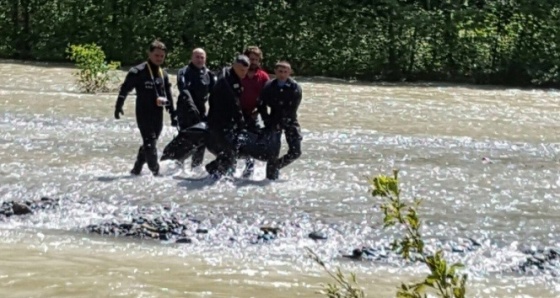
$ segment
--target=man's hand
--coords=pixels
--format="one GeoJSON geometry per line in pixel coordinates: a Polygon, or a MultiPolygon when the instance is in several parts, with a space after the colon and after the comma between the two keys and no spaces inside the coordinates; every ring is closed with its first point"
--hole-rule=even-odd
{"type": "Polygon", "coordinates": [[[122,107],[116,107],[114,113],[115,120],[116,119],[120,119],[119,113],[120,115],[124,115],[124,113],[122,107]]]}
{"type": "Polygon", "coordinates": [[[178,126],[178,122],[177,118],[176,113],[175,111],[172,111],[169,113],[171,121],[171,125],[172,127],[176,127],[178,126]]]}

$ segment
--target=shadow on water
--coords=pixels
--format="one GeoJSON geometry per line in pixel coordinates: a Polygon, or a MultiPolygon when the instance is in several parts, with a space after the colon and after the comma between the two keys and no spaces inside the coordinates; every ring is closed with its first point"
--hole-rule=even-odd
{"type": "Polygon", "coordinates": [[[187,188],[189,190],[197,190],[202,189],[205,187],[212,186],[216,184],[219,180],[213,179],[207,176],[201,177],[191,177],[173,176],[173,179],[180,181],[178,184],[178,186],[187,188]]]}
{"type": "Polygon", "coordinates": [[[135,176],[128,174],[128,175],[110,176],[103,176],[97,177],[97,181],[102,182],[111,182],[119,180],[125,180],[137,178],[139,176],[135,176]]]}
{"type": "Polygon", "coordinates": [[[224,180],[218,179],[218,180],[211,178],[207,176],[203,177],[191,177],[173,176],[173,179],[179,180],[178,186],[185,187],[189,190],[201,189],[205,187],[214,185],[218,183],[222,183],[226,181],[231,184],[238,188],[253,186],[265,186],[269,185],[273,183],[286,182],[282,180],[272,181],[267,179],[261,180],[253,180],[241,178],[236,177],[231,180],[224,180]]]}

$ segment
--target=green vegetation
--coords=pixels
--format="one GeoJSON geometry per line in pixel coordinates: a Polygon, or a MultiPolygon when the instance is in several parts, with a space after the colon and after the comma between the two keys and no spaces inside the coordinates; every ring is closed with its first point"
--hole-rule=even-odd
{"type": "Polygon", "coordinates": [[[109,84],[114,77],[111,76],[111,71],[114,71],[120,67],[120,62],[113,62],[107,63],[105,60],[105,54],[101,48],[94,43],[93,44],[77,45],[71,45],[67,50],[70,60],[74,61],[79,70],[76,75],[77,77],[78,86],[84,91],[89,93],[109,91],[109,84]]]}
{"type": "Polygon", "coordinates": [[[368,80],[431,80],[518,85],[559,86],[560,45],[560,2],[555,0],[509,0],[499,1],[477,0],[416,0],[344,1],[322,0],[236,1],[198,0],[176,1],[126,0],[84,1],[57,0],[47,1],[0,0],[0,56],[22,59],[61,61],[66,59],[64,53],[68,44],[82,44],[95,43],[103,48],[108,58],[129,65],[145,61],[147,45],[156,37],[164,41],[170,50],[168,66],[175,67],[182,66],[188,59],[192,48],[200,46],[208,50],[210,66],[217,67],[231,60],[235,52],[250,44],[260,45],[265,53],[265,66],[269,69],[277,59],[284,58],[292,61],[297,75],[321,75],[368,80]]]}
{"type": "MultiPolygon", "coordinates": [[[[380,175],[370,180],[372,187],[371,196],[384,198],[384,203],[380,206],[384,214],[383,220],[384,228],[396,226],[400,227],[403,234],[402,239],[395,240],[392,245],[392,250],[403,257],[407,261],[424,263],[431,272],[424,280],[417,283],[409,284],[402,284],[396,295],[399,298],[422,298],[427,297],[427,290],[443,298],[464,298],[466,294],[466,288],[467,274],[459,275],[457,271],[464,266],[458,262],[449,266],[445,259],[442,251],[438,250],[434,253],[428,252],[425,247],[420,230],[422,223],[417,213],[417,209],[421,202],[416,198],[412,204],[405,203],[401,198],[401,191],[398,185],[398,171],[395,170],[393,177],[380,175]]],[[[314,253],[310,251],[312,258],[319,264],[324,267],[334,280],[336,284],[328,284],[322,292],[329,298],[341,297],[350,298],[361,298],[365,295],[356,285],[356,279],[352,273],[349,279],[337,268],[337,274],[328,271],[324,263],[314,253]]]]}
{"type": "Polygon", "coordinates": [[[355,274],[350,272],[350,277],[346,277],[343,273],[340,268],[337,268],[336,274],[329,270],[325,263],[321,260],[319,256],[310,249],[306,248],[307,251],[310,257],[326,271],[332,279],[334,279],[335,283],[330,283],[324,286],[324,289],[319,292],[329,298],[362,298],[366,297],[362,289],[359,288],[357,283],[355,274]]]}

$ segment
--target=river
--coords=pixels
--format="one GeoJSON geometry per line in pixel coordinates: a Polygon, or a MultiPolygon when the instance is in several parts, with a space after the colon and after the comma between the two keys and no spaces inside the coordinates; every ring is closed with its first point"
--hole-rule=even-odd
{"type": "MultiPolygon", "coordinates": [[[[5,75],[0,85],[0,202],[34,200],[45,197],[60,199],[60,208],[0,219],[0,297],[92,297],[109,296],[156,297],[316,297],[321,283],[330,281],[326,273],[305,254],[305,246],[314,249],[329,266],[341,266],[344,272],[357,272],[358,280],[370,297],[393,297],[401,281],[416,281],[427,272],[422,266],[403,265],[395,258],[355,261],[340,256],[362,246],[384,248],[392,234],[382,229],[379,200],[370,196],[367,176],[391,173],[392,168],[399,168],[404,196],[425,198],[420,213],[426,238],[449,249],[461,239],[474,238],[481,246],[469,252],[445,254],[452,260],[466,263],[468,297],[559,297],[558,262],[552,270],[523,273],[509,270],[528,257],[522,251],[529,247],[559,247],[559,166],[560,136],[558,129],[560,94],[554,90],[529,90],[435,84],[362,84],[314,78],[301,78],[304,96],[299,113],[304,135],[302,158],[282,171],[280,181],[271,183],[264,180],[264,163],[257,162],[254,178],[214,182],[176,178],[202,176],[203,172],[179,168],[172,162],[161,162],[163,177],[152,177],[146,166],[142,177],[128,177],[140,140],[134,117],[134,95],[128,97],[120,121],[112,118],[116,94],[81,94],[76,87],[70,67],[45,63],[25,63],[3,60],[0,69],[5,75]],[[85,233],[84,227],[112,219],[121,220],[137,208],[163,209],[194,213],[209,232],[195,235],[190,245],[85,233]],[[280,237],[266,243],[252,243],[260,226],[282,226],[280,237]],[[328,240],[310,240],[308,233],[321,230],[328,236],[328,240]]],[[[176,133],[166,114],[164,130],[158,144],[159,153],[176,133]]],[[[205,163],[213,156],[206,152],[205,163]]],[[[238,176],[244,162],[238,163],[238,176]]]]}

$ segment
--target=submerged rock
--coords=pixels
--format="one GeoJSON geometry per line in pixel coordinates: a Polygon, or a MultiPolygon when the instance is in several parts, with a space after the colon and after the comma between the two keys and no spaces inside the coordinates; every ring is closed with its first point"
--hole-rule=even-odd
{"type": "Polygon", "coordinates": [[[550,271],[555,274],[560,272],[560,248],[542,248],[538,249],[533,247],[529,249],[523,250],[523,254],[524,253],[529,255],[526,260],[513,269],[514,272],[525,273],[535,273],[535,271],[550,271]]]}
{"type": "Polygon", "coordinates": [[[192,240],[189,238],[180,238],[176,240],[175,243],[185,244],[192,243],[192,240]]]}
{"type": "Polygon", "coordinates": [[[167,216],[159,216],[152,219],[140,215],[136,215],[128,222],[123,222],[119,223],[112,221],[86,226],[86,231],[102,235],[124,236],[143,239],[145,238],[164,241],[173,240],[179,238],[183,238],[188,230],[188,226],[186,223],[189,219],[180,220],[175,217],[167,216]]]}
{"type": "Polygon", "coordinates": [[[3,217],[18,216],[25,215],[33,213],[36,211],[42,210],[53,209],[59,207],[59,200],[55,200],[47,197],[42,197],[41,199],[34,201],[8,201],[2,202],[2,205],[0,207],[0,217],[5,216],[3,217]]]}
{"type": "MultiPolygon", "coordinates": [[[[245,243],[262,244],[271,243],[280,237],[289,237],[300,236],[305,228],[298,223],[288,222],[277,224],[281,227],[268,226],[270,221],[266,220],[260,221],[264,226],[250,226],[248,230],[235,226],[235,222],[230,219],[216,220],[213,215],[201,214],[197,216],[169,208],[154,208],[141,207],[136,211],[126,214],[126,220],[114,219],[87,226],[85,230],[94,234],[143,239],[149,239],[169,243],[186,244],[197,243],[201,240],[206,241],[222,241],[230,243],[245,243]]],[[[556,275],[560,274],[560,248],[538,248],[534,246],[521,250],[526,256],[521,263],[512,267],[508,266],[504,271],[522,274],[549,274],[556,275]]],[[[14,216],[32,215],[38,211],[60,208],[60,200],[43,197],[38,200],[30,201],[5,201],[0,204],[0,218],[14,216]]],[[[371,247],[360,247],[352,249],[351,253],[343,254],[343,257],[355,260],[365,260],[387,262],[392,262],[393,258],[401,259],[390,250],[388,242],[381,239],[371,247]]],[[[460,238],[456,240],[442,239],[436,242],[432,248],[443,248],[446,253],[463,256],[488,246],[481,241],[470,238],[460,238]]],[[[328,239],[330,235],[336,234],[334,230],[312,231],[306,236],[316,241],[319,246],[321,241],[328,239]]],[[[411,255],[411,260],[418,261],[418,256],[411,255]]]]}
{"type": "Polygon", "coordinates": [[[325,233],[319,232],[312,232],[307,236],[310,238],[314,240],[324,240],[328,239],[327,235],[325,233]]]}
{"type": "Polygon", "coordinates": [[[343,257],[352,259],[357,260],[372,260],[374,261],[385,260],[389,258],[387,251],[384,249],[380,249],[369,247],[363,247],[361,248],[355,248],[350,255],[343,255],[343,257]]]}

